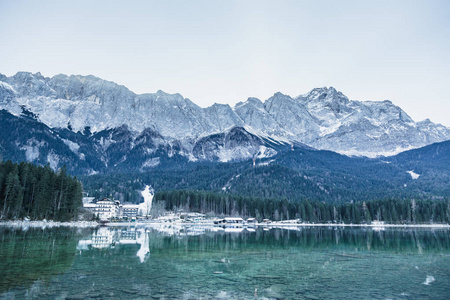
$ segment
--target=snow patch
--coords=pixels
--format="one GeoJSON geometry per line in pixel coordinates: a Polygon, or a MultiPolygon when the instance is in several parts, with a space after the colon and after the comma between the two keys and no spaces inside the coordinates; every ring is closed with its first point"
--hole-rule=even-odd
{"type": "Polygon", "coordinates": [[[114,141],[110,136],[108,139],[101,137],[99,143],[103,148],[103,149],[107,149],[110,145],[116,143],[116,141],[114,141]]]}
{"type": "Polygon", "coordinates": [[[115,164],[114,165],[115,167],[120,164],[124,162],[125,160],[126,162],[127,156],[125,155],[115,164]]]}
{"type": "Polygon", "coordinates": [[[259,148],[259,150],[257,156],[258,159],[268,158],[273,156],[277,154],[277,150],[276,152],[274,149],[266,147],[262,145],[259,148]]]}
{"type": "MultiPolygon", "coordinates": [[[[369,151],[361,151],[356,149],[342,150],[331,150],[340,154],[345,155],[350,157],[354,156],[358,157],[365,156],[371,158],[375,158],[385,156],[383,157],[393,156],[402,152],[413,149],[416,147],[410,146],[407,147],[398,147],[394,150],[386,151],[379,151],[375,152],[369,151]]],[[[326,147],[319,147],[316,149],[323,150],[330,150],[326,147]]]]}
{"type": "Polygon", "coordinates": [[[411,175],[412,179],[415,180],[419,178],[420,174],[418,174],[413,171],[406,171],[407,173],[411,175]]]}
{"type": "Polygon", "coordinates": [[[153,197],[154,197],[154,191],[152,187],[148,185],[146,185],[145,189],[142,191],[141,192],[142,197],[144,198],[144,202],[139,204],[139,211],[144,215],[149,215],[151,210],[153,197]]]}
{"type": "Polygon", "coordinates": [[[15,94],[17,94],[17,93],[13,87],[7,83],[2,81],[0,81],[0,88],[2,88],[11,92],[15,94]]]}
{"type": "Polygon", "coordinates": [[[232,177],[231,178],[226,184],[223,188],[222,186],[222,190],[225,191],[229,190],[231,187],[231,182],[235,179],[239,178],[242,175],[240,174],[237,175],[232,177]]]}
{"type": "Polygon", "coordinates": [[[88,171],[88,175],[95,175],[99,173],[99,172],[93,169],[91,169],[88,171]]]}
{"type": "Polygon", "coordinates": [[[28,162],[32,162],[37,159],[39,158],[39,146],[35,146],[27,145],[22,147],[21,146],[21,150],[25,150],[26,159],[28,162]]]}
{"type": "Polygon", "coordinates": [[[330,125],[332,126],[327,127],[325,126],[321,126],[319,127],[320,131],[320,137],[322,137],[333,133],[339,129],[339,127],[343,124],[340,122],[335,122],[337,123],[330,125]]]}
{"type": "Polygon", "coordinates": [[[257,164],[257,166],[267,166],[273,162],[275,161],[275,159],[271,159],[273,160],[270,160],[263,162],[257,164]]]}
{"type": "Polygon", "coordinates": [[[80,147],[77,143],[71,141],[66,139],[61,139],[69,148],[70,150],[76,154],[78,154],[78,151],[80,147]]]}
{"type": "Polygon", "coordinates": [[[158,157],[154,157],[156,158],[151,158],[146,160],[142,165],[141,170],[144,168],[150,168],[155,167],[160,164],[160,158],[158,157]]]}
{"type": "Polygon", "coordinates": [[[25,151],[26,161],[31,162],[38,159],[39,157],[40,151],[40,147],[44,146],[45,142],[39,142],[33,138],[29,140],[28,140],[26,145],[23,146],[19,149],[25,151]]]}
{"type": "Polygon", "coordinates": [[[52,169],[55,170],[58,168],[59,163],[60,159],[59,156],[52,152],[49,152],[47,156],[47,161],[52,169]]]}
{"type": "Polygon", "coordinates": [[[251,147],[238,147],[240,146],[230,149],[226,149],[222,148],[217,154],[217,156],[220,162],[227,162],[238,159],[247,159],[252,157],[253,156],[251,147]]]}

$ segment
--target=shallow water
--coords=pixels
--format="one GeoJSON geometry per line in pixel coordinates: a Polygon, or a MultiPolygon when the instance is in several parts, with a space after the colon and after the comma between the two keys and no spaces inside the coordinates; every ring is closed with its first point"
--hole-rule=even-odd
{"type": "Polygon", "coordinates": [[[240,229],[222,230],[198,227],[184,228],[111,228],[83,229],[63,228],[19,230],[0,227],[0,298],[11,299],[213,299],[450,299],[450,231],[446,229],[390,229],[375,231],[369,228],[302,228],[297,230],[279,229],[240,229]]]}

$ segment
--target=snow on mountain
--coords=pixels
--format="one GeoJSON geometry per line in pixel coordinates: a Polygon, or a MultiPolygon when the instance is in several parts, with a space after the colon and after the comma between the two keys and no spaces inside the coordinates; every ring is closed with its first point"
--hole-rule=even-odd
{"type": "MultiPolygon", "coordinates": [[[[121,85],[92,76],[60,75],[48,78],[36,73],[20,72],[10,78],[0,74],[0,107],[17,116],[27,111],[50,128],[67,129],[75,133],[96,134],[126,125],[128,138],[115,145],[117,151],[129,151],[135,148],[148,156],[142,163],[146,165],[154,165],[153,155],[159,148],[173,155],[177,153],[192,159],[217,159],[223,161],[246,158],[257,155],[259,147],[270,139],[274,142],[301,143],[320,149],[330,150],[350,155],[364,155],[368,156],[391,155],[406,150],[450,139],[450,129],[427,120],[416,123],[400,108],[389,101],[353,101],[332,87],[314,89],[310,92],[295,98],[277,92],[264,102],[252,97],[234,106],[215,104],[207,108],[202,108],[179,94],[169,94],[159,91],[155,93],[138,95],[121,85]],[[140,146],[138,136],[146,132],[149,143],[140,146]],[[229,139],[238,132],[241,139],[229,139]]],[[[97,146],[106,151],[114,141],[103,135],[97,146]]],[[[75,153],[81,151],[76,141],[65,139],[64,143],[75,153]]],[[[27,152],[29,157],[34,157],[36,152],[31,147],[27,152]]]]}
{"type": "Polygon", "coordinates": [[[227,162],[236,160],[236,158],[243,159],[250,159],[261,155],[272,156],[278,153],[275,150],[271,149],[273,151],[267,151],[265,146],[262,146],[267,143],[261,138],[250,133],[241,127],[234,127],[221,133],[216,134],[201,138],[195,144],[192,153],[197,159],[214,161],[227,162]]]}
{"type": "Polygon", "coordinates": [[[274,118],[265,108],[263,102],[256,98],[248,98],[248,100],[244,102],[238,102],[234,108],[234,110],[236,113],[243,121],[247,126],[258,131],[272,135],[278,136],[285,135],[289,134],[283,130],[278,122],[274,118]]]}
{"type": "Polygon", "coordinates": [[[283,94],[278,92],[264,103],[264,107],[267,111],[283,129],[286,132],[296,140],[307,144],[316,139],[319,132],[319,127],[316,121],[303,104],[296,101],[289,96],[283,94]]]}
{"type": "Polygon", "coordinates": [[[405,171],[409,174],[410,174],[412,179],[414,179],[414,180],[419,178],[420,176],[420,174],[418,174],[413,171],[405,171]]]}
{"type": "Polygon", "coordinates": [[[243,121],[232,109],[228,104],[219,104],[215,103],[215,104],[211,106],[204,109],[205,114],[208,118],[208,122],[214,127],[217,132],[222,132],[230,128],[237,126],[241,126],[241,127],[245,125],[243,121]]]}
{"type": "Polygon", "coordinates": [[[332,150],[346,155],[363,155],[371,157],[382,155],[393,155],[403,151],[424,146],[437,141],[443,141],[450,138],[450,129],[444,126],[430,122],[423,122],[415,123],[400,107],[396,106],[389,100],[381,101],[356,101],[350,100],[340,92],[331,87],[315,89],[309,93],[295,98],[304,104],[313,117],[317,119],[320,127],[320,137],[308,144],[318,149],[332,150]]]}

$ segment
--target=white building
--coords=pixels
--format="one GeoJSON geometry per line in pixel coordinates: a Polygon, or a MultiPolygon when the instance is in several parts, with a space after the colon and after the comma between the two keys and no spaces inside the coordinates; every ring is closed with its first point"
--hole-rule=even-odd
{"type": "Polygon", "coordinates": [[[131,220],[136,219],[136,217],[143,214],[140,204],[120,204],[120,202],[116,200],[112,200],[105,198],[96,202],[91,199],[83,202],[83,207],[88,209],[102,220],[109,220],[115,218],[131,220]]]}
{"type": "Polygon", "coordinates": [[[238,217],[229,217],[225,218],[225,223],[228,224],[243,224],[244,220],[242,218],[238,217]]]}
{"type": "MultiPolygon", "coordinates": [[[[92,207],[92,212],[102,220],[109,220],[113,218],[118,218],[119,216],[119,201],[115,201],[105,198],[101,200],[96,202],[94,207],[92,207]]],[[[89,204],[85,204],[90,206],[92,206],[89,204]]],[[[83,206],[87,208],[89,207],[83,206]]]]}
{"type": "Polygon", "coordinates": [[[139,205],[137,204],[125,204],[121,205],[121,212],[120,217],[129,220],[136,219],[137,216],[139,211],[139,205]]]}

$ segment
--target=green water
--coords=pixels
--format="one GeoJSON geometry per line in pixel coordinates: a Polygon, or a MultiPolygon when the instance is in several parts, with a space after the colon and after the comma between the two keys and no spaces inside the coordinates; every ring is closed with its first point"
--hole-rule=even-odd
{"type": "Polygon", "coordinates": [[[168,228],[164,231],[148,228],[51,229],[33,229],[23,230],[0,227],[0,299],[450,299],[450,231],[446,229],[387,229],[383,231],[361,228],[303,228],[299,230],[276,229],[234,232],[216,231],[203,228],[178,229],[168,228]]]}

